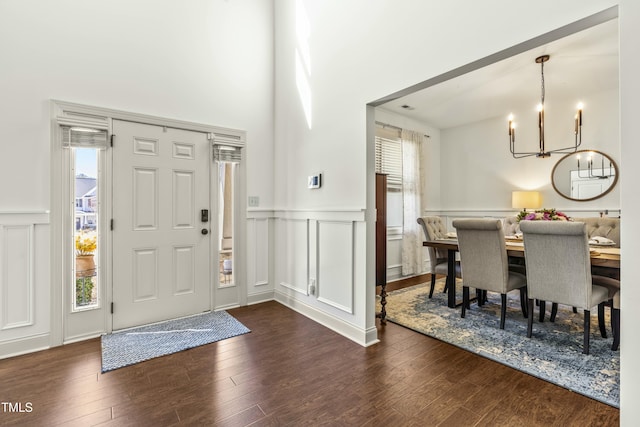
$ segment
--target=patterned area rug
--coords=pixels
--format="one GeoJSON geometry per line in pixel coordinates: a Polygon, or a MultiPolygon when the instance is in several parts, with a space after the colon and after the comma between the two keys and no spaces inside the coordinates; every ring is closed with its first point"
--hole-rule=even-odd
{"type": "MultiPolygon", "coordinates": [[[[428,298],[429,284],[422,284],[389,293],[387,299],[387,320],[467,350],[615,407],[619,407],[619,351],[611,351],[612,340],[609,317],[610,310],[606,308],[607,318],[608,338],[604,339],[599,334],[596,310],[592,310],[590,355],[582,355],[583,329],[583,314],[580,309],[576,315],[570,307],[560,305],[555,323],[549,322],[550,304],[547,304],[547,314],[544,323],[538,322],[538,307],[535,307],[535,314],[532,339],[526,338],[527,324],[521,313],[518,291],[509,294],[505,330],[499,330],[500,308],[500,295],[489,293],[489,302],[480,309],[474,301],[463,320],[460,316],[460,307],[454,310],[447,307],[446,296],[443,292],[444,278],[437,282],[433,298],[428,298]]],[[[460,291],[459,301],[461,301],[461,285],[457,284],[460,291]]]]}
{"type": "Polygon", "coordinates": [[[206,313],[135,328],[120,331],[107,335],[102,335],[102,373],[154,358],[251,332],[245,326],[225,311],[206,313]]]}

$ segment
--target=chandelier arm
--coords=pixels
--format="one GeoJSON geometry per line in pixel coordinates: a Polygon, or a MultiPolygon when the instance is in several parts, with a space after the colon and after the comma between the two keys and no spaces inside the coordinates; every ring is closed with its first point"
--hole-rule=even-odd
{"type": "Polygon", "coordinates": [[[517,159],[527,157],[536,156],[540,153],[536,152],[524,152],[520,153],[514,152],[512,151],[511,153],[513,157],[513,158],[517,159]]]}
{"type": "Polygon", "coordinates": [[[518,158],[531,156],[539,154],[539,152],[516,152],[515,149],[515,142],[514,140],[510,140],[510,151],[514,158],[518,158]]]}

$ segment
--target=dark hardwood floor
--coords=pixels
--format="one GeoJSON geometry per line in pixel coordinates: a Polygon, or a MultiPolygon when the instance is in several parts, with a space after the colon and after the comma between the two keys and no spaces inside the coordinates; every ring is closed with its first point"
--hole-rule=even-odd
{"type": "Polygon", "coordinates": [[[0,405],[0,425],[48,426],[57,425],[85,426],[94,425],[138,426],[205,425],[236,426],[314,426],[318,425],[351,426],[614,426],[619,424],[619,410],[391,323],[379,327],[380,344],[364,348],[276,302],[269,302],[228,311],[253,331],[248,334],[101,374],[100,340],[96,339],[0,361],[0,402],[20,403],[23,409],[32,408],[30,412],[10,413],[0,405]]]}

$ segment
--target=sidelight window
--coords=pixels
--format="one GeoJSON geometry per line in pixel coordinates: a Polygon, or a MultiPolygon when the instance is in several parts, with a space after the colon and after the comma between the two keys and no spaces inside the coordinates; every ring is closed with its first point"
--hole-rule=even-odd
{"type": "Polygon", "coordinates": [[[106,131],[86,128],[62,126],[63,146],[68,150],[69,168],[69,193],[67,214],[70,218],[65,223],[70,229],[67,235],[71,236],[69,258],[71,275],[68,283],[71,299],[71,311],[99,308],[101,256],[101,199],[102,195],[100,190],[103,186],[100,177],[101,156],[106,143],[106,131]]]}
{"type": "Polygon", "coordinates": [[[235,286],[233,263],[234,259],[234,247],[237,242],[234,238],[234,221],[235,201],[237,167],[241,157],[241,150],[237,147],[221,145],[214,145],[214,158],[216,163],[218,174],[217,204],[218,220],[218,234],[217,238],[219,267],[219,287],[235,286]]]}

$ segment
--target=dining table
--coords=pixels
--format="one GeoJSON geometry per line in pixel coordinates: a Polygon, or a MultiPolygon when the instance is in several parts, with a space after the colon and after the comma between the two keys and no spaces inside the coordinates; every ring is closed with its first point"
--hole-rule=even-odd
{"type": "MultiPolygon", "coordinates": [[[[453,308],[457,307],[456,300],[456,254],[459,250],[457,238],[445,238],[447,239],[424,241],[423,246],[446,250],[448,255],[448,270],[446,279],[447,295],[447,303],[448,307],[453,308]]],[[[602,268],[611,269],[613,274],[619,276],[620,264],[620,248],[605,246],[603,247],[590,245],[590,258],[592,267],[596,266],[602,268]]],[[[520,239],[506,239],[505,243],[508,257],[524,258],[525,254],[524,249],[524,242],[520,239]]]]}

